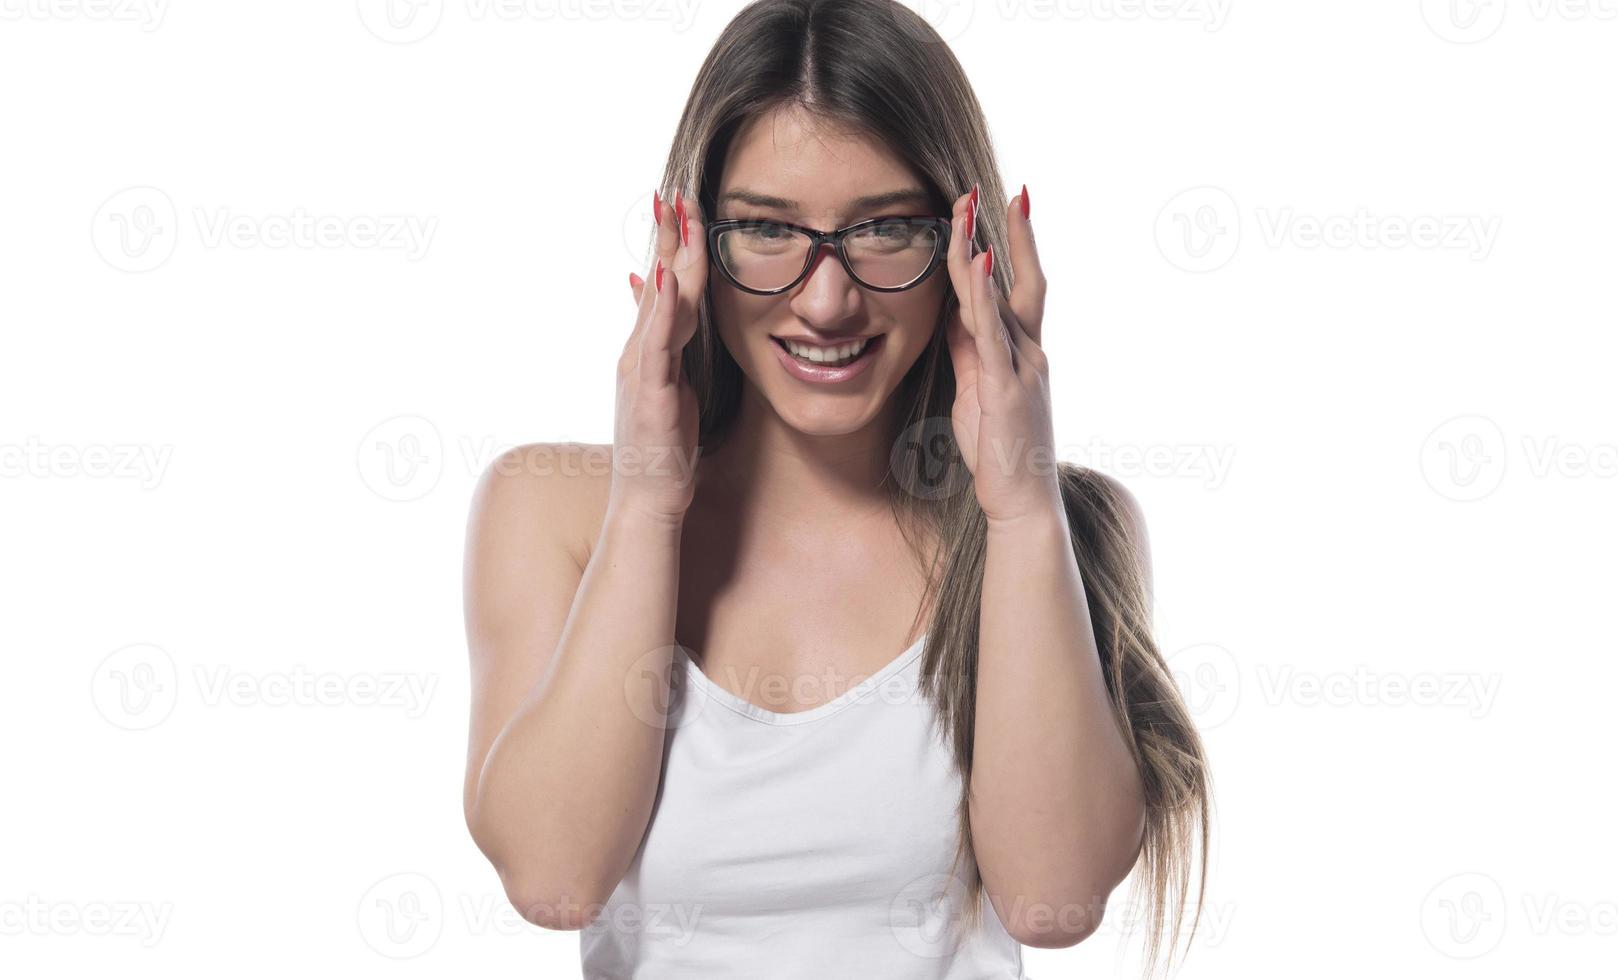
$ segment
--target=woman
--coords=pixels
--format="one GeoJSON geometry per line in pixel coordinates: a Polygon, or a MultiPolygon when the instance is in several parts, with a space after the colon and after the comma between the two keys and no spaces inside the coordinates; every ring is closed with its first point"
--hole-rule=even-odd
{"type": "Polygon", "coordinates": [[[999,208],[989,190],[1001,186],[984,119],[956,60],[926,22],[892,0],[760,0],[728,24],[696,79],[653,205],[656,252],[645,277],[630,276],[638,313],[620,362],[613,446],[528,445],[498,460],[480,484],[470,520],[465,597],[475,685],[464,805],[472,834],[525,918],[547,928],[580,929],[586,977],[958,978],[1023,977],[1019,945],[1071,946],[1097,929],[1108,896],[1138,862],[1149,911],[1148,963],[1177,938],[1198,842],[1204,877],[1209,789],[1201,745],[1150,633],[1145,529],[1129,496],[1102,475],[1053,461],[1047,362],[1040,348],[1044,291],[1027,188],[999,208]]]}

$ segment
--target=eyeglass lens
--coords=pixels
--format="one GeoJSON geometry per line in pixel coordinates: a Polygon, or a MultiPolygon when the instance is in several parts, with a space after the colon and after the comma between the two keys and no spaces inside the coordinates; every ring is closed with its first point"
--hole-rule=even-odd
{"type": "MultiPolygon", "coordinates": [[[[903,219],[891,219],[871,225],[845,236],[842,244],[856,279],[872,288],[895,288],[911,284],[929,267],[939,246],[940,234],[935,225],[903,219]]],[[[791,284],[805,268],[813,240],[802,232],[772,222],[753,222],[723,231],[717,238],[717,257],[731,276],[747,288],[768,291],[780,289],[791,284]]]]}

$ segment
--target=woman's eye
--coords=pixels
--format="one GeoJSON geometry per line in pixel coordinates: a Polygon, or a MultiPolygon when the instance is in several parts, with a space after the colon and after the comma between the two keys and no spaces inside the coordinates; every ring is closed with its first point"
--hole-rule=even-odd
{"type": "Polygon", "coordinates": [[[789,236],[788,230],[781,226],[767,223],[760,223],[743,228],[744,232],[753,238],[763,241],[778,241],[789,236]]]}

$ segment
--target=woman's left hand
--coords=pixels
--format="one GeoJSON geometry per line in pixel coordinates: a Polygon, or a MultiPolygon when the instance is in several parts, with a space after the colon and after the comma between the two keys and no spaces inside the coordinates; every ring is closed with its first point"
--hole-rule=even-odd
{"type": "Polygon", "coordinates": [[[1047,357],[1039,345],[1046,287],[1028,215],[1024,213],[1026,188],[1006,205],[1013,287],[1008,302],[987,273],[1006,258],[989,251],[973,255],[974,194],[964,195],[955,202],[947,264],[959,304],[947,326],[947,338],[958,389],[951,414],[954,435],[973,479],[978,502],[992,524],[1062,512],[1053,437],[1047,357]]]}

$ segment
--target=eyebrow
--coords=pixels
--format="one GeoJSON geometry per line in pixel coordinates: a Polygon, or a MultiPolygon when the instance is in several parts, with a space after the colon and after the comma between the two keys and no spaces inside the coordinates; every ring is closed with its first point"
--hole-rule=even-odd
{"type": "MultiPolygon", "coordinates": [[[[850,203],[850,211],[861,211],[885,207],[894,204],[919,202],[925,204],[930,200],[926,192],[919,188],[912,187],[859,197],[850,203]]],[[[794,210],[799,208],[798,202],[756,192],[743,188],[738,188],[725,192],[716,203],[720,205],[733,201],[758,207],[794,210]]]]}

